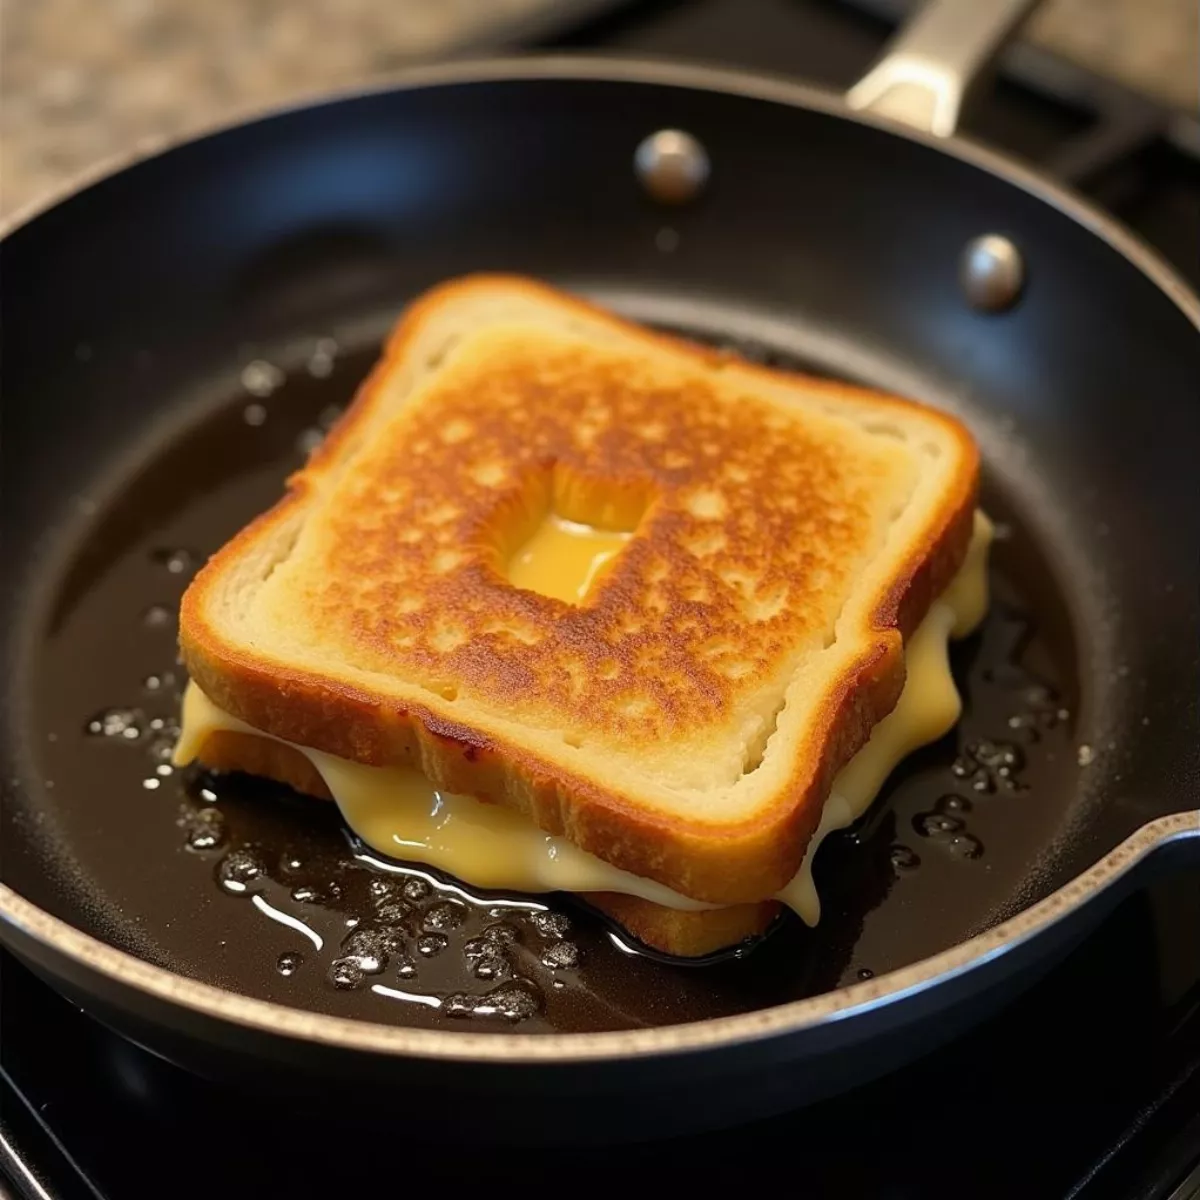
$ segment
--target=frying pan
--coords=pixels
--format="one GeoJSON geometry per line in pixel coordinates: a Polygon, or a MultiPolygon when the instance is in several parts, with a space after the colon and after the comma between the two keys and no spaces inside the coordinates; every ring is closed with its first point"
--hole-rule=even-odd
{"type": "Polygon", "coordinates": [[[1099,212],[1018,164],[951,136],[965,89],[1027,4],[992,1],[930,5],[847,99],[786,82],[691,66],[555,58],[424,67],[376,89],[259,117],[144,157],[17,221],[3,241],[2,646],[3,845],[0,934],[8,947],[86,1009],[150,1049],[202,1074],[383,1104],[387,1113],[472,1105],[501,1136],[635,1136],[744,1120],[853,1085],[953,1035],[1028,984],[1146,874],[1200,861],[1196,547],[1200,303],[1152,253],[1099,212]],[[569,936],[528,898],[482,897],[390,862],[366,861],[326,809],[250,781],[172,773],[166,761],[179,686],[173,608],[194,564],[268,502],[364,373],[388,323],[407,299],[439,279],[478,269],[516,270],[551,280],[644,320],[774,361],[876,384],[961,413],[984,448],[986,506],[1001,523],[993,609],[982,634],[954,652],[968,707],[959,731],[904,765],[862,825],[825,846],[817,867],[827,912],[815,932],[787,923],[745,958],[689,968],[650,960],[568,905],[569,936]],[[415,940],[430,937],[431,908],[454,916],[411,962],[393,944],[364,986],[334,986],[330,959],[397,887],[415,940]],[[464,934],[505,942],[511,990],[454,1019],[445,995],[481,984],[464,934]]]}

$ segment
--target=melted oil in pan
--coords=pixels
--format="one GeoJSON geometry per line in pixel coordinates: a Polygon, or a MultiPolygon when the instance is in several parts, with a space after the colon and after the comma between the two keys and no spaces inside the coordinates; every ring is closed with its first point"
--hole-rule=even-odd
{"type": "Polygon", "coordinates": [[[1002,535],[993,552],[993,606],[981,632],[953,648],[953,668],[967,703],[958,729],[905,763],[858,826],[828,840],[816,863],[825,916],[813,931],[789,915],[753,950],[691,966],[645,954],[568,897],[483,895],[433,871],[381,860],[348,837],[333,806],[251,778],[173,770],[170,761],[184,676],[175,648],[177,602],[199,563],[280,494],[284,479],[320,441],[375,358],[375,347],[349,354],[323,339],[295,370],[258,360],[247,364],[230,403],[168,446],[93,517],[59,591],[38,662],[39,835],[70,850],[50,862],[86,881],[93,931],[168,967],[251,995],[334,1014],[416,1025],[534,1032],[627,1028],[735,1013],[810,995],[896,968],[953,944],[1008,912],[1039,852],[1061,821],[1080,765],[1072,733],[1077,700],[1066,617],[1044,562],[999,494],[985,497],[1002,535]]]}

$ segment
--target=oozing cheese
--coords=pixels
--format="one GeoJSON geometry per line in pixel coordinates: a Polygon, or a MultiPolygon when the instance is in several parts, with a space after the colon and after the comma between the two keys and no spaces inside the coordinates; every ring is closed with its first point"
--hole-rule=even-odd
{"type": "MultiPolygon", "coordinates": [[[[560,837],[545,833],[516,812],[469,797],[438,792],[416,769],[366,766],[286,742],[308,759],[321,776],[350,828],[368,845],[388,856],[435,866],[479,888],[524,892],[603,891],[632,895],[671,908],[696,911],[715,907],[678,894],[661,884],[618,869],[560,837]]],[[[906,682],[895,708],[873,730],[869,740],[837,776],[799,872],[776,896],[812,925],[821,911],[811,872],[812,860],[826,834],[851,824],[868,809],[888,775],[908,753],[944,735],[958,719],[962,705],[948,664],[948,639],[967,635],[981,620],[987,605],[986,559],[993,529],[984,514],[977,512],[973,538],[963,568],[928,613],[906,646],[906,682]]],[[[226,731],[270,736],[218,708],[192,683],[184,697],[181,735],[173,757],[178,766],[193,761],[211,733],[226,731]]]]}

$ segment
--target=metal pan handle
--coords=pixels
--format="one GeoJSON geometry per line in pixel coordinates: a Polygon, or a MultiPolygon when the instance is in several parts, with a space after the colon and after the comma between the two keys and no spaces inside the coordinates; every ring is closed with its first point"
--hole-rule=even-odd
{"type": "Polygon", "coordinates": [[[950,137],[956,130],[963,101],[973,85],[1038,0],[927,0],[918,13],[887,46],[882,57],[845,96],[851,108],[877,113],[939,137],[950,137]]]}

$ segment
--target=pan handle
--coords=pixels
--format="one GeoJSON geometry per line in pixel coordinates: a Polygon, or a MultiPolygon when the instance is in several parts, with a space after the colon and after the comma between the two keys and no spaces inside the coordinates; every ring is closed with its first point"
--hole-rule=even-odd
{"type": "Polygon", "coordinates": [[[918,14],[892,40],[874,66],[845,96],[850,107],[882,115],[938,137],[950,137],[956,130],[963,102],[970,88],[1038,0],[927,0],[918,14]]]}

